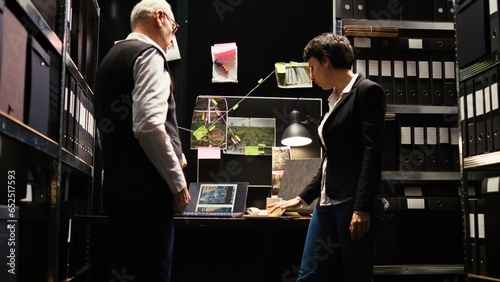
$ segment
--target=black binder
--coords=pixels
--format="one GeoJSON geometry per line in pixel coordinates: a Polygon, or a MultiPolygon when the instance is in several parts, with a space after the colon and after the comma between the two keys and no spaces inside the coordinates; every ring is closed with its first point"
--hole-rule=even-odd
{"type": "Polygon", "coordinates": [[[88,119],[88,99],[82,88],[82,91],[80,97],[81,108],[80,121],[80,145],[79,143],[80,149],[80,156],[83,161],[88,162],[88,149],[87,151],[88,145],[87,125],[88,119]]]}
{"type": "Polygon", "coordinates": [[[489,11],[490,29],[490,34],[489,32],[491,50],[489,50],[493,53],[500,49],[500,24],[499,17],[498,4],[498,0],[489,0],[491,4],[489,5],[490,9],[489,11]]]}
{"type": "Polygon", "coordinates": [[[360,73],[364,75],[366,77],[368,77],[368,70],[367,65],[368,63],[366,58],[367,54],[366,50],[365,49],[361,49],[357,48],[359,49],[355,49],[355,56],[356,58],[354,66],[354,70],[356,73],[360,73]]]}
{"type": "Polygon", "coordinates": [[[438,149],[437,147],[438,155],[438,171],[451,171],[452,166],[450,136],[450,131],[449,124],[441,119],[438,123],[438,149]]]}
{"type": "Polygon", "coordinates": [[[455,18],[455,10],[453,2],[453,0],[447,0],[447,13],[446,11],[447,17],[447,21],[450,22],[454,22],[455,18]]]}
{"type": "Polygon", "coordinates": [[[498,78],[499,68],[492,68],[490,71],[490,84],[491,86],[490,91],[492,103],[492,114],[493,136],[493,144],[495,152],[500,150],[500,122],[499,91],[499,86],[498,84],[499,80],[498,78]]]}
{"type": "Polygon", "coordinates": [[[492,109],[491,94],[490,73],[488,72],[482,75],[484,90],[484,102],[485,110],[484,108],[485,126],[486,149],[486,152],[494,152],[493,139],[493,126],[492,109]]]}
{"type": "Polygon", "coordinates": [[[477,237],[477,210],[476,212],[477,206],[477,199],[468,199],[467,208],[468,206],[468,215],[469,227],[467,236],[469,237],[470,243],[468,247],[468,251],[469,255],[468,257],[467,266],[469,270],[469,273],[474,274],[479,274],[479,263],[477,237]]]}
{"type": "MultiPolygon", "coordinates": [[[[498,262],[500,261],[500,252],[498,252],[498,243],[500,239],[498,216],[497,216],[500,212],[500,194],[497,186],[494,193],[490,193],[484,197],[484,202],[485,224],[484,228],[485,234],[484,233],[485,241],[485,248],[488,253],[486,255],[486,259],[483,263],[486,265],[487,273],[482,273],[492,277],[500,277],[500,270],[498,266],[498,262]]],[[[491,190],[494,188],[490,186],[491,190]]]]}
{"type": "Polygon", "coordinates": [[[458,124],[456,123],[452,123],[449,128],[450,134],[450,143],[451,161],[452,171],[460,171],[460,162],[459,141],[459,131],[458,124]]]}
{"type": "Polygon", "coordinates": [[[348,19],[352,19],[354,15],[353,12],[353,1],[351,0],[337,0],[335,9],[337,18],[348,19]]]}
{"type": "Polygon", "coordinates": [[[403,52],[392,52],[393,57],[392,61],[393,69],[393,75],[394,79],[393,88],[394,89],[393,94],[393,104],[406,104],[406,94],[407,96],[405,77],[405,56],[403,52]]]}
{"type": "Polygon", "coordinates": [[[379,52],[367,52],[367,70],[368,78],[373,81],[377,83],[380,83],[380,75],[379,56],[379,52]]]}
{"type": "Polygon", "coordinates": [[[444,90],[443,67],[443,59],[442,52],[435,51],[431,55],[431,74],[432,78],[431,83],[432,101],[432,105],[436,106],[440,106],[444,105],[444,90]]]}
{"type": "MultiPolygon", "coordinates": [[[[399,44],[400,50],[404,50],[407,51],[411,50],[415,51],[422,50],[424,49],[424,39],[420,38],[410,37],[399,37],[399,44]]],[[[426,47],[425,49],[429,50],[431,49],[430,46],[430,42],[429,42],[426,47]]]]}
{"type": "Polygon", "coordinates": [[[423,38],[422,41],[422,45],[424,50],[429,51],[454,51],[455,49],[455,39],[453,38],[444,38],[440,37],[438,38],[423,38]]]}
{"type": "Polygon", "coordinates": [[[27,53],[28,55],[26,70],[25,99],[25,122],[34,129],[47,136],[48,135],[49,121],[50,83],[50,58],[46,50],[38,43],[34,37],[30,36],[28,40],[29,48],[27,53]]]}
{"type": "Polygon", "coordinates": [[[438,142],[438,130],[437,121],[430,118],[426,120],[425,127],[425,143],[426,171],[439,171],[439,165],[438,142]]]}
{"type": "Polygon", "coordinates": [[[434,5],[433,9],[434,13],[434,21],[445,22],[447,21],[447,1],[445,0],[434,0],[434,5]]]}
{"type": "Polygon", "coordinates": [[[475,104],[474,83],[474,79],[470,79],[466,81],[465,89],[466,101],[466,119],[465,124],[466,122],[468,136],[467,139],[467,143],[469,156],[473,156],[477,154],[476,138],[475,115],[475,104]]]}
{"type": "Polygon", "coordinates": [[[365,1],[366,13],[366,19],[389,20],[401,20],[401,12],[402,8],[399,2],[377,1],[373,1],[367,0],[365,1]]]}
{"type": "Polygon", "coordinates": [[[418,72],[417,63],[418,65],[417,59],[416,52],[406,52],[406,60],[405,64],[406,70],[406,104],[411,105],[418,105],[418,72]]]}
{"type": "Polygon", "coordinates": [[[399,130],[400,136],[399,140],[400,144],[399,151],[399,171],[414,171],[413,166],[411,161],[412,155],[413,146],[412,144],[413,136],[412,121],[410,117],[404,116],[398,116],[399,122],[399,130]]]}
{"type": "Polygon", "coordinates": [[[74,128],[75,124],[75,114],[76,106],[75,108],[76,100],[76,90],[77,86],[75,81],[70,75],[69,80],[70,84],[69,85],[69,97],[68,114],[69,112],[67,123],[67,137],[66,148],[70,153],[74,153],[74,148],[75,132],[74,128]]]}
{"type": "Polygon", "coordinates": [[[474,120],[476,133],[475,137],[476,141],[476,154],[483,154],[486,150],[487,147],[486,142],[486,138],[485,127],[486,129],[484,110],[484,95],[483,78],[481,74],[474,79],[474,94],[475,102],[474,100],[475,109],[475,113],[474,120]]]}
{"type": "Polygon", "coordinates": [[[392,63],[392,54],[388,52],[380,52],[380,58],[379,62],[380,66],[380,84],[383,89],[385,96],[385,100],[386,104],[393,104],[394,102],[393,76],[392,63]]]}
{"type": "Polygon", "coordinates": [[[418,20],[433,21],[434,14],[433,11],[433,1],[428,0],[422,1],[424,0],[401,0],[401,10],[402,8],[401,14],[402,20],[418,20]]]}
{"type": "Polygon", "coordinates": [[[366,19],[366,11],[365,0],[352,0],[353,2],[353,15],[355,19],[366,19]]]}
{"type": "Polygon", "coordinates": [[[68,127],[67,127],[69,115],[69,103],[70,99],[69,86],[70,88],[69,80],[70,80],[68,76],[66,76],[65,81],[65,88],[63,104],[63,115],[61,127],[62,131],[62,141],[61,146],[65,149],[67,145],[68,131],[68,127]]]}
{"type": "Polygon", "coordinates": [[[480,57],[486,54],[490,48],[489,37],[486,23],[487,23],[486,15],[485,0],[475,0],[469,5],[464,6],[464,8],[458,11],[457,15],[456,24],[457,51],[459,68],[462,68],[468,65],[480,57]]]}
{"type": "Polygon", "coordinates": [[[399,40],[398,38],[392,38],[372,37],[374,38],[370,38],[371,44],[369,45],[371,45],[370,49],[372,50],[389,51],[395,51],[400,49],[400,45],[399,40]]]}
{"type": "Polygon", "coordinates": [[[77,84],[76,88],[75,97],[75,109],[74,130],[74,147],[73,154],[74,154],[79,157],[81,156],[81,138],[82,134],[81,121],[82,115],[81,98],[83,94],[82,91],[81,86],[77,84]]]}
{"type": "Polygon", "coordinates": [[[383,163],[383,171],[398,171],[398,158],[399,144],[398,140],[399,128],[398,122],[394,119],[385,121],[385,130],[384,134],[385,136],[384,140],[383,163]]]}
{"type": "Polygon", "coordinates": [[[432,103],[431,87],[430,66],[430,52],[420,51],[417,56],[418,56],[418,63],[417,67],[418,69],[418,90],[419,88],[418,97],[418,101],[419,105],[431,105],[432,103]]]}
{"type": "Polygon", "coordinates": [[[488,263],[487,260],[486,237],[485,224],[486,226],[485,219],[485,199],[478,199],[476,203],[476,227],[475,225],[476,233],[476,237],[478,248],[477,258],[478,262],[478,269],[479,275],[488,275],[487,267],[488,263]]]}
{"type": "Polygon", "coordinates": [[[461,130],[462,142],[462,148],[464,158],[469,156],[468,139],[468,134],[466,121],[467,117],[467,109],[466,96],[467,98],[466,91],[466,86],[465,82],[461,82],[459,85],[459,99],[458,103],[459,111],[459,121],[461,130]]]}
{"type": "Polygon", "coordinates": [[[411,157],[413,167],[415,171],[426,171],[426,159],[425,136],[425,120],[416,117],[413,121],[413,146],[412,159],[411,157]]]}
{"type": "Polygon", "coordinates": [[[457,89],[455,71],[455,56],[454,52],[443,52],[443,69],[444,75],[443,73],[444,79],[444,106],[457,106],[457,89]]]}

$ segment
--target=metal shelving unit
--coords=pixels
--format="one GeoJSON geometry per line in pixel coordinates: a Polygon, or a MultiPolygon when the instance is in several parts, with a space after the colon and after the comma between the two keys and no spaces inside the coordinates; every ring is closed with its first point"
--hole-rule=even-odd
{"type": "MultiPolygon", "coordinates": [[[[479,151],[477,155],[469,156],[464,154],[465,150],[469,145],[469,136],[466,132],[468,125],[467,116],[461,116],[460,133],[461,144],[460,148],[463,193],[462,193],[464,232],[464,239],[466,247],[465,256],[465,264],[467,281],[500,281],[498,273],[498,261],[487,257],[496,251],[487,248],[495,245],[489,245],[499,236],[498,229],[499,223],[495,208],[499,204],[498,193],[484,191],[482,186],[484,178],[496,177],[500,175],[500,151],[495,151],[490,148],[490,152],[479,151]],[[482,234],[478,234],[477,230],[481,230],[482,234]]],[[[492,52],[489,48],[489,42],[474,42],[478,45],[486,46],[485,51],[465,66],[457,69],[457,80],[459,84],[465,83],[482,76],[490,70],[500,66],[500,49],[492,52]]],[[[463,107],[460,114],[465,114],[468,104],[467,100],[471,92],[460,87],[462,92],[458,95],[464,99],[458,107],[463,107]]],[[[489,33],[489,26],[492,15],[488,12],[485,17],[477,17],[485,21],[486,41],[489,33]]],[[[459,9],[459,14],[469,8],[480,1],[464,1],[459,9]]],[[[474,84],[473,95],[482,94],[487,85],[482,85],[483,89],[478,90],[474,84]]],[[[476,32],[476,27],[472,27],[468,30],[460,30],[460,32],[476,32]]],[[[493,97],[493,90],[491,90],[491,103],[499,97],[493,97]]],[[[485,10],[494,7],[486,2],[485,10]]],[[[457,20],[465,20],[464,12],[457,20]]],[[[488,96],[483,96],[484,101],[489,100],[488,96]]],[[[491,40],[498,40],[497,36],[493,36],[491,40]]],[[[468,40],[467,34],[463,40],[468,40]]],[[[491,5],[496,1],[490,1],[491,5]]],[[[462,54],[458,51],[458,57],[462,54]]]]}
{"type": "Polygon", "coordinates": [[[439,22],[417,21],[412,21],[390,20],[377,20],[355,19],[343,19],[341,20],[337,20],[336,23],[337,32],[342,31],[342,27],[348,25],[378,26],[394,26],[402,30],[443,30],[454,31],[454,24],[450,22],[439,22]]]}
{"type": "Polygon", "coordinates": [[[44,153],[53,158],[57,158],[59,154],[59,144],[38,132],[18,121],[12,118],[6,114],[0,111],[0,134],[8,136],[37,150],[44,153]]]}
{"type": "MultiPolygon", "coordinates": [[[[452,22],[403,21],[399,20],[376,20],[354,19],[336,19],[335,14],[335,4],[334,6],[334,34],[342,34],[343,27],[349,25],[378,26],[393,26],[409,35],[412,30],[420,32],[424,32],[440,31],[452,34],[456,25],[452,22]]],[[[455,275],[465,275],[465,269],[463,264],[403,264],[394,265],[375,265],[374,272],[377,275],[394,275],[398,276],[413,275],[446,275],[450,274],[455,275]]],[[[462,179],[462,173],[459,171],[384,171],[382,174],[382,180],[389,184],[405,183],[405,182],[424,185],[427,183],[452,182],[458,184],[452,187],[459,187],[462,179]]],[[[457,106],[410,105],[388,104],[385,112],[395,115],[395,117],[409,114],[414,115],[441,115],[458,116],[459,112],[457,106]]]]}
{"type": "Polygon", "coordinates": [[[444,274],[464,274],[464,266],[460,264],[434,264],[436,265],[428,264],[412,264],[410,265],[380,265],[374,267],[374,273],[378,275],[421,275],[444,274]]]}
{"type": "Polygon", "coordinates": [[[456,106],[435,106],[415,105],[388,105],[386,110],[388,113],[401,114],[458,114],[458,110],[456,106]]]}
{"type": "Polygon", "coordinates": [[[382,179],[385,181],[395,181],[399,182],[406,181],[460,181],[461,177],[460,172],[429,172],[407,171],[384,171],[382,174],[382,179]]]}
{"type": "MultiPolygon", "coordinates": [[[[20,121],[0,111],[0,136],[8,137],[14,141],[8,144],[18,145],[20,150],[28,149],[27,160],[28,165],[34,165],[43,164],[42,170],[51,176],[41,189],[47,189],[47,199],[39,202],[26,202],[18,203],[22,214],[32,214],[41,211],[45,212],[43,218],[39,216],[32,219],[19,218],[20,222],[38,220],[36,224],[38,231],[22,238],[31,242],[19,241],[20,248],[25,248],[21,257],[16,257],[16,261],[23,269],[23,277],[37,275],[36,279],[47,281],[70,281],[65,279],[70,275],[77,276],[83,273],[73,273],[69,270],[74,262],[69,256],[67,237],[71,230],[71,219],[75,215],[68,211],[68,206],[73,205],[68,198],[69,191],[73,188],[69,175],[75,175],[78,181],[93,183],[94,168],[92,163],[87,162],[62,147],[64,130],[59,125],[58,135],[52,139],[37,131],[20,121]],[[30,238],[45,238],[40,250],[43,251],[32,258],[25,256],[27,252],[35,253],[39,250],[31,250],[26,246],[35,247],[30,238]],[[35,262],[40,266],[35,269],[27,269],[33,262],[27,262],[34,259],[39,258],[43,260],[35,262]]],[[[76,80],[89,100],[93,103],[93,91],[76,64],[72,60],[69,53],[70,46],[69,25],[71,18],[69,6],[76,2],[68,0],[48,1],[44,3],[27,0],[5,0],[5,4],[25,27],[29,34],[39,40],[41,45],[60,58],[57,65],[53,64],[51,71],[58,71],[57,101],[58,117],[56,122],[61,125],[64,118],[64,97],[67,83],[66,76],[71,76],[76,80]],[[56,30],[52,29],[34,3],[41,5],[55,14],[57,25],[56,30]]],[[[90,9],[95,9],[97,13],[97,26],[99,22],[99,7],[96,0],[84,0],[90,3],[90,9]]],[[[94,189],[78,182],[75,189],[94,189]]],[[[51,99],[57,95],[51,84],[51,99]]],[[[99,40],[95,40],[92,48],[97,49],[99,40]]],[[[97,55],[94,61],[90,68],[97,66],[97,55]]],[[[87,195],[85,201],[90,201],[93,195],[87,195]]],[[[27,222],[22,226],[30,226],[27,222]]]]}
{"type": "Polygon", "coordinates": [[[468,169],[477,168],[483,167],[491,165],[495,165],[499,164],[500,160],[500,151],[495,151],[497,152],[493,152],[464,158],[464,169],[468,169]]]}
{"type": "Polygon", "coordinates": [[[61,55],[63,51],[63,43],[54,31],[50,27],[34,5],[31,0],[15,0],[25,12],[27,16],[36,27],[37,31],[41,32],[48,40],[52,45],[57,52],[61,55]]]}

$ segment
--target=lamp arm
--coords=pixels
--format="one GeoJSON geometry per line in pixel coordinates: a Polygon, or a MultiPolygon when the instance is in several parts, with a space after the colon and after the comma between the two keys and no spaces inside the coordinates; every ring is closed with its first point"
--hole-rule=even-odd
{"type": "Polygon", "coordinates": [[[306,120],[303,122],[301,123],[308,124],[311,122],[312,122],[317,125],[319,125],[319,120],[314,118],[306,113],[306,120]]]}

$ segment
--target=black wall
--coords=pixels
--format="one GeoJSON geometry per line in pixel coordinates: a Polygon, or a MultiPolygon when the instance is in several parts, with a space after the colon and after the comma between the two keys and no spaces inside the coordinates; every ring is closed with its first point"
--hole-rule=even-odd
{"type": "MultiPolygon", "coordinates": [[[[169,63],[172,72],[178,111],[179,126],[189,128],[194,104],[198,95],[206,95],[243,96],[256,86],[259,79],[264,78],[273,71],[275,62],[302,61],[302,51],[307,42],[315,36],[324,32],[331,32],[333,27],[332,12],[332,1],[316,0],[271,0],[170,0],[176,19],[181,26],[177,34],[177,38],[182,58],[169,63]],[[236,42],[238,49],[238,83],[230,83],[216,84],[211,82],[212,76],[211,45],[228,42],[236,42]]],[[[130,32],[129,18],[131,9],[139,1],[108,0],[99,2],[101,8],[100,59],[105,55],[115,40],[122,39],[130,32]]],[[[307,89],[278,89],[274,76],[272,76],[262,84],[250,95],[255,96],[278,97],[327,97],[327,93],[315,86],[307,89]]],[[[184,145],[184,151],[188,159],[186,171],[188,182],[196,180],[196,151],[189,149],[189,132],[181,131],[181,135],[184,145]]]]}

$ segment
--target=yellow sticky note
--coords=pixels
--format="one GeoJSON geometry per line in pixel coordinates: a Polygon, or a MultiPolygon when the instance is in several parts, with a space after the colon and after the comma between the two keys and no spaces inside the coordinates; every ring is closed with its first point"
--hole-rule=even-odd
{"type": "Polygon", "coordinates": [[[232,110],[236,110],[239,106],[239,104],[237,104],[233,106],[232,109],[232,110]]]}
{"type": "Polygon", "coordinates": [[[215,125],[212,125],[208,130],[208,131],[212,131],[215,127],[215,125]]]}
{"type": "Polygon", "coordinates": [[[254,156],[262,154],[263,153],[259,151],[259,147],[257,146],[245,146],[244,149],[244,154],[247,156],[254,156]]]}
{"type": "Polygon", "coordinates": [[[258,84],[262,83],[263,82],[263,78],[262,78],[258,80],[258,84]]]}
{"type": "Polygon", "coordinates": [[[217,105],[218,104],[215,99],[216,98],[212,98],[211,100],[213,103],[213,104],[217,105]]]}
{"type": "Polygon", "coordinates": [[[208,133],[208,131],[203,124],[202,126],[201,126],[193,132],[193,136],[198,140],[202,140],[200,139],[208,133]]]}
{"type": "Polygon", "coordinates": [[[241,142],[241,138],[237,135],[235,135],[235,138],[240,142],[241,142]]]}
{"type": "Polygon", "coordinates": [[[286,73],[286,69],[285,64],[284,62],[277,62],[279,63],[275,63],[276,72],[279,73],[286,73]]]}

